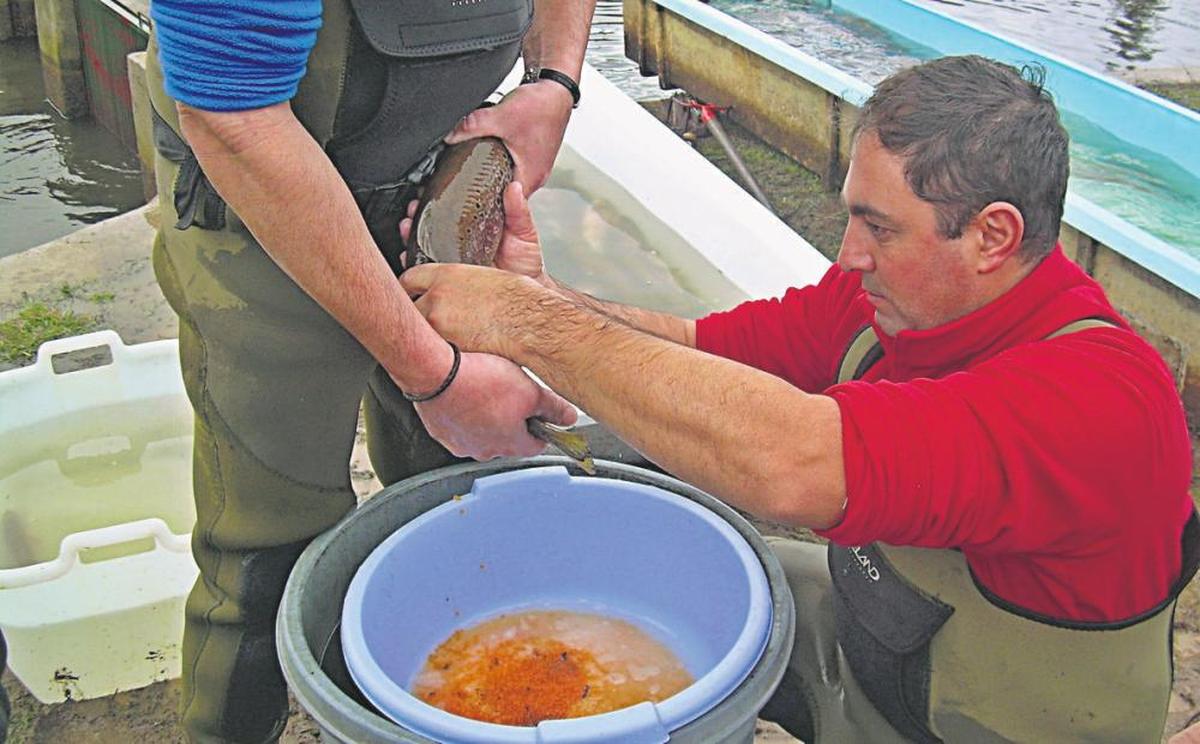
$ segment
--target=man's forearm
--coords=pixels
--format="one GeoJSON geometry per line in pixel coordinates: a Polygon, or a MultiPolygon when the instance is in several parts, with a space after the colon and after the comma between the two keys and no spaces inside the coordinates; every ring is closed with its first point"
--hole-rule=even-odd
{"type": "Polygon", "coordinates": [[[618,303],[601,300],[576,290],[547,277],[549,286],[564,296],[592,310],[616,319],[633,328],[669,341],[691,347],[695,347],[695,321],[668,314],[618,303]]]}
{"type": "Polygon", "coordinates": [[[534,20],[523,41],[522,54],[527,67],[551,68],[567,74],[578,82],[581,71],[595,4],[595,0],[536,0],[534,20]]]}
{"type": "Polygon", "coordinates": [[[809,395],[770,374],[643,333],[610,315],[600,314],[572,298],[541,293],[530,301],[514,300],[510,329],[513,359],[533,370],[541,379],[667,470],[755,514],[794,524],[820,528],[830,526],[839,520],[845,497],[840,412],[829,397],[809,395]]]}
{"type": "Polygon", "coordinates": [[[368,349],[406,390],[421,392],[435,388],[450,368],[452,353],[416,311],[376,247],[347,188],[324,153],[294,117],[287,103],[247,112],[216,114],[181,107],[181,126],[208,178],[279,266],[368,349]]]}

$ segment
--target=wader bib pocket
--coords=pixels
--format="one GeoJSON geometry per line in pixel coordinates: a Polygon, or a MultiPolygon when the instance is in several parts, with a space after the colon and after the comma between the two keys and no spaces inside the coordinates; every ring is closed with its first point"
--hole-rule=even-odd
{"type": "Polygon", "coordinates": [[[532,0],[473,0],[469,2],[431,2],[427,0],[350,0],[353,9],[370,43],[380,52],[388,56],[418,58],[470,52],[520,41],[531,22],[533,10],[532,0]]]}
{"type": "Polygon", "coordinates": [[[193,152],[183,139],[175,132],[156,110],[152,109],[152,131],[155,148],[167,160],[180,166],[171,196],[178,219],[174,227],[182,231],[192,226],[207,230],[222,230],[226,223],[226,204],[214,189],[201,169],[193,152]]]}
{"type": "Polygon", "coordinates": [[[494,91],[518,59],[522,37],[533,19],[533,0],[475,0],[471,2],[430,2],[426,0],[350,0],[353,20],[343,90],[327,151],[357,200],[376,243],[398,273],[401,248],[397,225],[415,191],[412,185],[431,164],[429,155],[461,118],[481,104],[494,91]]]}
{"type": "Polygon", "coordinates": [[[829,566],[834,588],[834,612],[837,638],[856,680],[879,711],[898,732],[916,742],[940,742],[928,727],[930,652],[930,642],[955,609],[916,588],[897,573],[876,545],[846,548],[830,545],[829,566]]]}

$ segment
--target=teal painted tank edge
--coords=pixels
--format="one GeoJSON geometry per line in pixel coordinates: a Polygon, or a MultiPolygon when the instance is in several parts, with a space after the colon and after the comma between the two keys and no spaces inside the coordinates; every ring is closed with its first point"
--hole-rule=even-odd
{"type": "Polygon", "coordinates": [[[1200,298],[1200,261],[1188,254],[1111,213],[1083,197],[1068,192],[1064,213],[1064,222],[1092,237],[1120,254],[1195,297],[1200,298]]]}
{"type": "MultiPolygon", "coordinates": [[[[1092,237],[1171,284],[1200,299],[1200,261],[1190,255],[1078,195],[1068,192],[1063,222],[1092,237]]],[[[751,51],[855,105],[861,105],[873,90],[872,86],[709,6],[687,0],[650,0],[655,4],[751,51]]],[[[1197,136],[1182,140],[1179,149],[1188,150],[1188,144],[1200,140],[1200,115],[1115,80],[1100,79],[1114,90],[1180,115],[1177,119],[1195,127],[1197,136]]],[[[834,0],[837,6],[882,25],[877,17],[881,3],[862,0],[834,0]],[[860,6],[870,6],[870,11],[863,16],[854,9],[860,6]]],[[[926,13],[958,25],[966,24],[901,0],[891,0],[888,4],[926,13]]],[[[1054,63],[1072,74],[1102,78],[1079,66],[1056,58],[1054,63]]],[[[970,27],[974,31],[1015,46],[995,35],[970,27]]],[[[1190,159],[1200,161],[1200,149],[1187,153],[1190,159]]],[[[1141,120],[1120,107],[1113,107],[1132,120],[1141,120]]],[[[916,39],[942,53],[952,53],[916,39]]],[[[1151,151],[1162,152],[1162,148],[1148,147],[1151,151]]],[[[1175,155],[1162,153],[1178,161],[1175,155]]]]}

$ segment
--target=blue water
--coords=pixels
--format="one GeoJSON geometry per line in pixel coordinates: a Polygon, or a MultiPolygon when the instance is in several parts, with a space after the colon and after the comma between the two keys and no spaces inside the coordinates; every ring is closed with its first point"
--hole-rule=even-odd
{"type": "MultiPolygon", "coordinates": [[[[1120,73],[1128,70],[1194,67],[1200,65],[1200,1],[1190,0],[908,0],[914,4],[931,9],[1060,56],[1099,71],[1120,73]]],[[[828,10],[829,0],[713,0],[710,4],[821,59],[841,59],[841,68],[853,73],[865,69],[862,79],[875,83],[872,60],[845,58],[865,53],[873,57],[904,57],[904,45],[894,46],[887,33],[850,15],[828,10]]]]}
{"type": "MultiPolygon", "coordinates": [[[[1168,159],[1124,142],[1086,119],[1064,110],[1062,119],[1071,137],[1071,191],[1195,257],[1200,257],[1200,179],[1168,159]]],[[[896,70],[937,55],[932,50],[891,34],[858,17],[802,0],[714,0],[713,6],[873,85],[896,70]]],[[[1107,28],[1106,23],[1125,29],[1132,21],[1119,22],[1100,10],[1109,3],[1075,2],[1051,10],[1049,1],[948,3],[925,0],[919,3],[979,23],[979,19],[961,11],[968,8],[988,19],[1012,12],[1041,22],[1025,24],[1024,41],[1047,50],[1063,51],[1055,39],[1069,31],[1081,33],[1092,27],[1107,28]]],[[[1164,29],[1162,46],[1152,46],[1158,37],[1148,32],[1137,37],[1138,45],[1113,31],[1114,38],[1124,38],[1124,43],[1106,46],[1097,40],[1091,54],[1071,60],[1097,68],[1114,67],[1133,58],[1182,60],[1192,65],[1200,56],[1200,3],[1194,0],[1170,15],[1170,3],[1160,1],[1149,4],[1165,15],[1156,28],[1164,29]],[[1172,42],[1178,36],[1187,41],[1172,42]]],[[[1140,29],[1146,27],[1145,3],[1125,2],[1114,6],[1127,6],[1128,13],[1142,12],[1140,29]]]]}
{"type": "Polygon", "coordinates": [[[873,85],[895,71],[933,55],[933,51],[914,51],[897,37],[857,16],[824,7],[827,3],[798,0],[713,0],[710,5],[778,39],[799,50],[873,85]]]}

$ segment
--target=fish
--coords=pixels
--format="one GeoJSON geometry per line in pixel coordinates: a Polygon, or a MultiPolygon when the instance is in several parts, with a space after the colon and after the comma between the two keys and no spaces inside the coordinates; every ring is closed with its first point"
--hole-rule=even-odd
{"type": "Polygon", "coordinates": [[[513,178],[514,162],[506,146],[498,138],[484,137],[465,141],[447,146],[439,156],[433,172],[422,187],[408,246],[407,266],[431,262],[462,263],[485,266],[492,266],[503,235],[504,225],[503,192],[513,178]]]}
{"type": "MultiPolygon", "coordinates": [[[[407,248],[407,266],[436,262],[492,266],[503,236],[504,226],[503,193],[513,178],[514,162],[506,146],[498,138],[487,137],[468,140],[448,146],[439,156],[433,172],[422,187],[407,248]]],[[[540,418],[529,418],[526,427],[532,436],[555,447],[576,461],[585,473],[595,476],[596,470],[588,440],[578,432],[551,424],[540,418]]]]}

